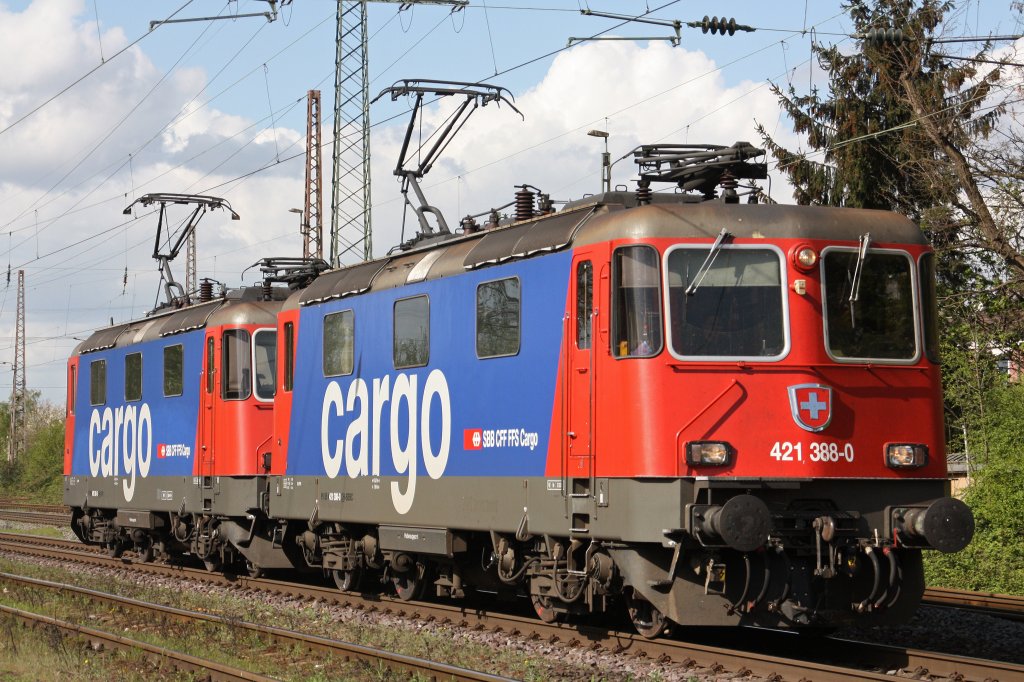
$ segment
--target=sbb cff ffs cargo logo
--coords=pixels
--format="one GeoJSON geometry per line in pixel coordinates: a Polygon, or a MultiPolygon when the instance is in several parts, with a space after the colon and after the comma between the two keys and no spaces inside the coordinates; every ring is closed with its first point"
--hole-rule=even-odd
{"type": "Polygon", "coordinates": [[[161,459],[179,457],[187,458],[191,456],[191,446],[183,444],[158,444],[157,449],[157,458],[161,459]]]}
{"type": "Polygon", "coordinates": [[[832,415],[832,387],[818,384],[802,384],[787,387],[792,416],[797,425],[810,432],[819,432],[827,428],[831,421],[832,415]]]}

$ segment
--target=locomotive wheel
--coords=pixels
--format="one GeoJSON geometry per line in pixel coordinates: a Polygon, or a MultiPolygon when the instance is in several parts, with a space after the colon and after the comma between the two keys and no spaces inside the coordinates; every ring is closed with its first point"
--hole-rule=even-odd
{"type": "Polygon", "coordinates": [[[143,563],[149,563],[153,561],[155,556],[154,546],[150,545],[138,552],[138,560],[143,563]]]}
{"type": "Polygon", "coordinates": [[[639,634],[648,639],[655,639],[661,636],[671,634],[674,624],[652,604],[634,591],[626,599],[627,610],[632,623],[639,634]]]}
{"type": "Polygon", "coordinates": [[[426,566],[417,562],[415,569],[401,573],[396,573],[392,574],[391,581],[397,596],[404,601],[416,600],[421,598],[424,592],[426,582],[425,578],[426,566]]]}
{"type": "Polygon", "coordinates": [[[212,572],[216,572],[220,571],[222,566],[221,562],[217,559],[207,559],[203,562],[207,571],[212,572]]]}
{"type": "Polygon", "coordinates": [[[532,605],[537,616],[544,622],[549,624],[554,623],[561,619],[562,614],[554,610],[551,599],[547,596],[532,595],[532,605]]]}
{"type": "Polygon", "coordinates": [[[127,548],[126,544],[118,541],[115,541],[107,546],[107,553],[112,558],[121,558],[127,548]]]}
{"type": "Polygon", "coordinates": [[[338,589],[345,592],[352,592],[360,590],[362,582],[363,572],[361,568],[356,568],[351,570],[336,570],[332,571],[332,577],[338,589]]]}

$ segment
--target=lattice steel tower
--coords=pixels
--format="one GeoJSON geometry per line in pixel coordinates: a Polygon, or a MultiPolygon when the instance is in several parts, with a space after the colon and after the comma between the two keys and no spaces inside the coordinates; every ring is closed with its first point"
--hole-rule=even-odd
{"type": "Polygon", "coordinates": [[[371,2],[398,4],[404,7],[420,4],[449,5],[455,10],[468,6],[468,0],[338,0],[337,11],[335,83],[332,160],[331,237],[330,264],[337,267],[342,256],[350,252],[359,253],[365,261],[372,258],[372,239],[370,165],[367,5],[371,2]]]}
{"type": "Polygon", "coordinates": [[[321,94],[319,90],[309,90],[308,96],[305,188],[305,200],[302,230],[304,239],[303,258],[323,258],[322,189],[321,118],[321,94]]]}
{"type": "Polygon", "coordinates": [[[25,311],[24,270],[18,270],[17,311],[15,341],[15,349],[13,367],[13,385],[10,403],[10,417],[8,451],[8,462],[14,462],[25,451],[26,405],[25,342],[25,311]]]}

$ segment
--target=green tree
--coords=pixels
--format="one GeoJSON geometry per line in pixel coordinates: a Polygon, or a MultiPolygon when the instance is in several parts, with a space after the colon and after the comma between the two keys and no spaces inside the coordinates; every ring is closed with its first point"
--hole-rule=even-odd
{"type": "Polygon", "coordinates": [[[3,450],[0,456],[0,490],[5,497],[26,497],[39,502],[59,502],[62,495],[63,483],[64,416],[62,409],[41,399],[38,391],[28,391],[26,403],[26,450],[19,459],[9,463],[6,458],[9,429],[10,403],[0,403],[0,446],[3,450]]]}
{"type": "Polygon", "coordinates": [[[19,490],[25,495],[33,499],[55,502],[61,498],[63,490],[62,480],[63,468],[64,423],[62,418],[54,418],[44,423],[33,433],[28,445],[19,474],[19,490]]]}
{"type": "Polygon", "coordinates": [[[929,584],[1003,593],[1024,594],[1024,519],[1019,512],[1024,506],[1024,460],[1020,452],[1024,437],[1024,386],[1015,385],[996,388],[988,393],[985,429],[976,429],[975,434],[985,433],[986,441],[984,451],[978,439],[971,439],[971,456],[977,460],[974,483],[966,490],[965,501],[972,507],[976,522],[975,538],[961,553],[946,555],[933,554],[926,563],[926,573],[929,584]]]}
{"type": "Polygon", "coordinates": [[[861,39],[858,50],[850,52],[847,44],[813,46],[814,57],[828,76],[828,91],[815,90],[800,96],[791,85],[787,91],[772,85],[781,105],[793,121],[796,132],[804,137],[809,151],[787,149],[775,142],[762,126],[758,128],[763,140],[793,185],[798,203],[896,210],[920,221],[924,209],[937,204],[936,198],[948,199],[955,191],[948,173],[929,171],[927,180],[922,172],[924,163],[937,157],[935,146],[914,122],[915,114],[910,104],[892,85],[908,68],[929,74],[932,103],[940,106],[945,88],[939,83],[946,75],[961,81],[971,73],[971,67],[937,63],[929,41],[951,4],[926,2],[916,10],[908,0],[879,0],[873,3],[856,0],[844,4],[851,15],[857,35],[898,25],[905,35],[916,38],[907,42],[875,44],[861,39]],[[915,69],[921,63],[930,65],[929,70],[915,69]]]}

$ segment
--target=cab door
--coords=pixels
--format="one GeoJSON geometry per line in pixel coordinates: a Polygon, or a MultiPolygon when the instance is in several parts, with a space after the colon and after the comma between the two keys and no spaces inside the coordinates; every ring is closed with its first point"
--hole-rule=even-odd
{"type": "Polygon", "coordinates": [[[569,478],[590,476],[591,471],[593,424],[594,364],[593,348],[594,316],[594,266],[592,258],[587,254],[576,258],[573,263],[573,276],[569,300],[570,304],[567,314],[568,328],[565,335],[566,359],[565,395],[566,425],[565,434],[566,474],[569,478]]]}
{"type": "Polygon", "coordinates": [[[218,354],[216,333],[212,331],[207,331],[205,342],[203,373],[203,384],[201,388],[201,398],[200,417],[201,421],[199,454],[198,463],[199,469],[198,474],[201,478],[201,485],[209,488],[212,484],[213,467],[215,456],[215,441],[217,418],[217,360],[218,354]]]}
{"type": "Polygon", "coordinates": [[[268,473],[272,475],[282,475],[286,470],[286,460],[288,448],[295,373],[297,331],[299,315],[297,310],[282,313],[279,319],[277,353],[278,357],[277,362],[278,378],[273,410],[273,427],[271,448],[272,456],[268,473]]]}
{"type": "Polygon", "coordinates": [[[66,408],[64,458],[64,474],[69,476],[72,472],[74,449],[75,417],[77,385],[78,356],[71,358],[68,364],[66,408]]]}

